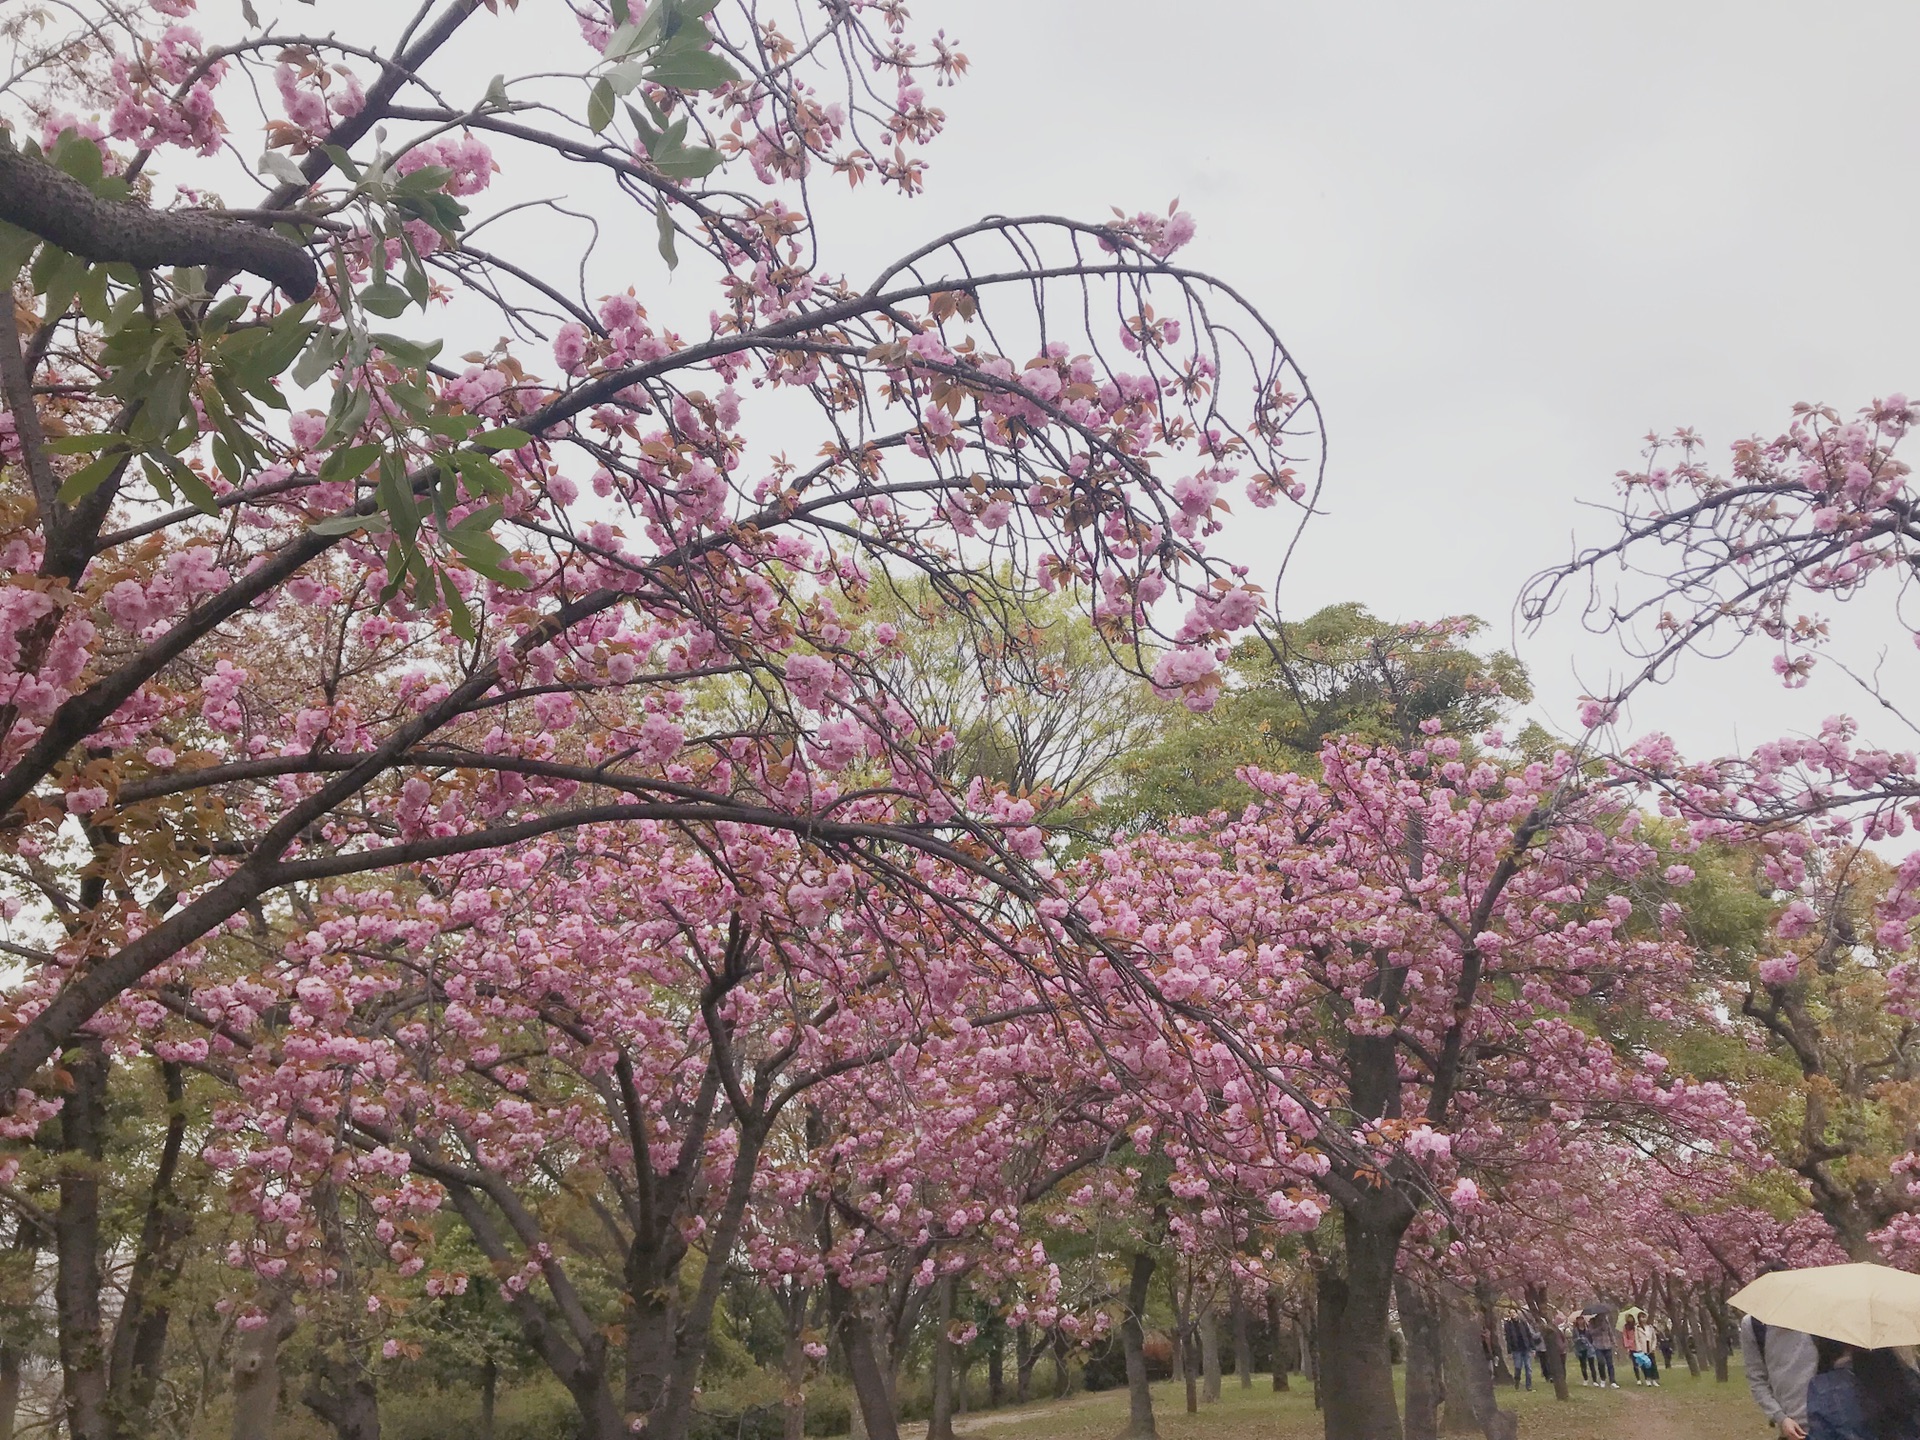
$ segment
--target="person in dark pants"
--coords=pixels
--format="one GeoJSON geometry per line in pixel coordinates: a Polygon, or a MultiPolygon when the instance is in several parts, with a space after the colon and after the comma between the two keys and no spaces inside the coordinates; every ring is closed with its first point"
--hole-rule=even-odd
{"type": "Polygon", "coordinates": [[[1614,1353],[1618,1346],[1618,1337],[1611,1310],[1589,1317],[1588,1333],[1594,1352],[1596,1383],[1602,1388],[1619,1388],[1615,1373],[1614,1353]]]}
{"type": "Polygon", "coordinates": [[[1525,1376],[1525,1387],[1529,1392],[1533,1387],[1533,1355],[1538,1339],[1529,1321],[1522,1315],[1517,1314],[1507,1318],[1503,1326],[1503,1340],[1512,1365],[1514,1388],[1519,1389],[1523,1372],[1525,1376]]]}
{"type": "Polygon", "coordinates": [[[1573,1322],[1572,1337],[1572,1346],[1581,1371],[1583,1386],[1592,1386],[1596,1380],[1592,1345],[1586,1316],[1576,1315],[1573,1322]]]}

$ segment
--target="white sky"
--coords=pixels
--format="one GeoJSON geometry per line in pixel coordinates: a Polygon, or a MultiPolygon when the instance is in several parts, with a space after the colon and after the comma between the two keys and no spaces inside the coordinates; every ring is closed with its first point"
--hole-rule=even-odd
{"type": "MultiPolygon", "coordinates": [[[[852,271],[979,213],[1045,210],[1091,217],[1184,201],[1201,230],[1181,259],[1219,273],[1252,296],[1287,339],[1325,406],[1332,440],[1327,498],[1282,593],[1293,614],[1352,597],[1395,619],[1478,612],[1508,638],[1515,592],[1531,572],[1606,528],[1581,502],[1605,501],[1648,430],[1695,425],[1716,447],[1751,432],[1778,433],[1799,398],[1855,409],[1877,393],[1920,390],[1920,297],[1913,284],[1916,209],[1911,182],[1920,115],[1909,59],[1920,45],[1920,5],[1755,3],[1245,3],[1241,0],[973,0],[943,7],[921,0],[915,19],[944,25],[974,63],[968,80],[940,94],[952,128],[932,150],[929,193],[910,204],[860,202],[857,252],[829,240],[834,268],[852,271]]],[[[1632,728],[1666,728],[1695,754],[1753,742],[1861,705],[1843,685],[1784,695],[1757,646],[1730,662],[1699,663],[1629,716],[1632,728]]],[[[1517,644],[1537,677],[1543,717],[1571,727],[1574,697],[1605,680],[1620,651],[1567,622],[1517,644]]],[[[1270,568],[1275,535],[1242,509],[1229,548],[1270,568]]],[[[1848,620],[1860,634],[1887,635],[1859,605],[1848,620]]],[[[1889,666],[1911,672],[1904,639],[1889,666]]]]}

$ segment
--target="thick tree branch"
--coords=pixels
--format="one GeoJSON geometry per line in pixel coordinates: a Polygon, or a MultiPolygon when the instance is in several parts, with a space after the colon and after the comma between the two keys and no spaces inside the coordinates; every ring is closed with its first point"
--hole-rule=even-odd
{"type": "Polygon", "coordinates": [[[318,286],[319,271],[311,255],[301,245],[250,224],[183,211],[162,211],[130,201],[107,201],[52,165],[6,144],[0,144],[0,218],[68,252],[99,263],[124,262],[145,270],[168,266],[203,266],[244,271],[271,282],[296,302],[310,297],[318,286]]]}

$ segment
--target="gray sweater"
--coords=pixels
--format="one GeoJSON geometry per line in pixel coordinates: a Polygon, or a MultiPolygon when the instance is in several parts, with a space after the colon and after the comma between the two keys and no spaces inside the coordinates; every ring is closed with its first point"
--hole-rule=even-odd
{"type": "Polygon", "coordinates": [[[1812,1338],[1804,1333],[1776,1326],[1766,1326],[1764,1348],[1756,1339],[1752,1317],[1742,1319],[1739,1329],[1745,1376],[1754,1398],[1770,1424],[1777,1428],[1784,1415],[1802,1424],[1806,1421],[1808,1387],[1817,1369],[1817,1354],[1812,1338]]]}

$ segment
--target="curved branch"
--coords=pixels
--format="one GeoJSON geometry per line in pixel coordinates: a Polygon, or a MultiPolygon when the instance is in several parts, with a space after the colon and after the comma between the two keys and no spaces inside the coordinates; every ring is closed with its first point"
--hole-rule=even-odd
{"type": "Polygon", "coordinates": [[[192,212],[156,210],[130,201],[107,201],[52,165],[0,143],[0,218],[76,255],[98,263],[126,262],[146,271],[163,266],[204,266],[245,271],[275,284],[295,302],[308,298],[318,286],[318,269],[311,255],[300,245],[256,226],[192,212]]]}

